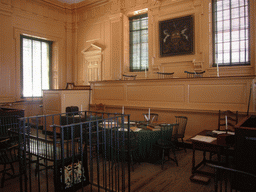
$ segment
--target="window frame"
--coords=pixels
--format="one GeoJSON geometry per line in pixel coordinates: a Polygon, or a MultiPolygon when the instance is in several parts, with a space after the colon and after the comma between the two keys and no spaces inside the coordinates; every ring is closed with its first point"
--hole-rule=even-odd
{"type": "Polygon", "coordinates": [[[21,34],[20,37],[20,94],[22,99],[31,98],[41,98],[43,97],[43,93],[41,96],[35,96],[27,97],[23,96],[23,39],[28,39],[37,41],[44,42],[48,43],[49,47],[49,75],[48,73],[49,79],[49,89],[51,89],[52,85],[52,47],[53,41],[51,41],[34,37],[21,34]]]}
{"type": "MultiPolygon", "coordinates": [[[[129,23],[129,71],[132,72],[144,72],[145,70],[148,71],[149,65],[149,61],[148,59],[146,69],[144,68],[142,68],[142,62],[140,62],[140,69],[134,69],[132,63],[133,65],[131,57],[133,56],[131,52],[132,52],[131,45],[133,45],[131,35],[131,21],[135,19],[142,18],[143,18],[147,17],[148,20],[148,14],[149,13],[142,13],[144,14],[139,14],[134,16],[128,17],[129,23]]],[[[140,29],[140,31],[144,30],[146,29],[140,29]]],[[[148,25],[147,27],[147,33],[148,31],[148,25]]],[[[149,45],[148,42],[147,40],[147,45],[149,45]]],[[[140,44],[142,43],[140,40],[140,44]]],[[[141,39],[141,34],[140,37],[141,39]]],[[[149,55],[148,53],[147,56],[149,55]]],[[[141,54],[140,57],[141,59],[141,54]]]]}
{"type": "MultiPolygon", "coordinates": [[[[233,31],[231,25],[233,19],[234,21],[234,18],[230,17],[230,27],[229,31],[230,33],[229,37],[230,39],[228,42],[230,43],[230,47],[229,49],[230,53],[229,58],[230,56],[230,62],[228,63],[223,62],[219,62],[219,60],[217,56],[216,55],[217,48],[216,45],[218,44],[216,40],[216,34],[218,34],[214,32],[217,32],[216,26],[217,20],[217,11],[214,10],[216,10],[217,2],[219,0],[212,0],[212,42],[213,42],[212,46],[213,52],[213,67],[222,66],[228,67],[241,66],[246,66],[251,65],[251,53],[250,34],[251,27],[250,22],[251,22],[250,13],[250,0],[248,0],[248,28],[245,27],[244,29],[248,32],[248,39],[247,41],[245,37],[246,45],[248,46],[248,50],[245,46],[245,58],[243,62],[239,61],[240,62],[232,62],[232,54],[236,54],[232,50],[232,37],[231,32],[233,31]],[[248,57],[248,62],[246,62],[246,61],[247,55],[248,57]],[[248,52],[248,55],[246,53],[248,52]]],[[[230,14],[229,14],[231,17],[231,9],[232,11],[231,5],[228,10],[229,10],[230,14]]],[[[240,47],[240,44],[241,38],[239,37],[238,41],[240,47]]],[[[224,53],[226,49],[224,49],[223,48],[222,53],[224,53]]],[[[239,33],[242,29],[240,29],[240,25],[239,26],[239,31],[238,29],[239,33]]],[[[233,0],[229,0],[230,5],[232,3],[231,1],[233,0]]],[[[222,42],[221,44],[223,47],[224,42],[222,42]]],[[[239,19],[241,17],[240,13],[239,15],[239,19]]],[[[223,31],[222,29],[222,34],[224,34],[223,31]]],[[[245,18],[244,15],[243,18],[245,18]]],[[[241,53],[241,51],[238,52],[241,53]]],[[[246,5],[245,8],[246,10],[246,5]]]]}

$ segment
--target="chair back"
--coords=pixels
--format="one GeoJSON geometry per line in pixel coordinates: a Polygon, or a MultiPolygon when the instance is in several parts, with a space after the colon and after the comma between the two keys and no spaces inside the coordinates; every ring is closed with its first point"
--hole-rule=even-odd
{"type": "Polygon", "coordinates": [[[123,80],[135,80],[137,76],[138,75],[124,75],[123,73],[122,77],[123,75],[123,80]]]}
{"type": "Polygon", "coordinates": [[[194,78],[203,77],[203,73],[204,75],[205,71],[195,71],[191,72],[185,71],[183,72],[187,74],[187,78],[194,78]]]}
{"type": "Polygon", "coordinates": [[[219,110],[218,126],[218,130],[226,130],[233,131],[235,130],[235,126],[238,122],[238,111],[234,112],[230,111],[231,110],[223,111],[219,110]]]}
{"type": "Polygon", "coordinates": [[[155,123],[153,122],[158,121],[158,114],[154,113],[150,113],[150,116],[149,113],[145,113],[143,114],[144,118],[144,121],[146,121],[150,123],[155,123]]]}
{"type": "Polygon", "coordinates": [[[94,104],[94,107],[95,111],[100,112],[104,112],[105,110],[105,105],[101,103],[99,104],[94,104]]]}
{"type": "Polygon", "coordinates": [[[185,116],[175,116],[176,120],[177,125],[178,124],[175,128],[173,134],[174,137],[179,138],[184,138],[186,127],[188,118],[185,116]]]}
{"type": "Polygon", "coordinates": [[[131,130],[128,132],[127,130],[121,131],[123,130],[114,131],[114,137],[113,135],[114,140],[114,144],[115,148],[114,149],[121,152],[128,152],[128,150],[133,151],[138,147],[138,140],[136,134],[131,130]]]}
{"type": "Polygon", "coordinates": [[[173,76],[174,72],[170,73],[158,72],[157,72],[159,80],[160,79],[169,78],[173,78],[173,76]]]}
{"type": "Polygon", "coordinates": [[[172,138],[173,124],[162,124],[161,127],[161,135],[158,141],[157,140],[158,145],[167,146],[169,146],[172,142],[172,138]]]}
{"type": "Polygon", "coordinates": [[[0,139],[0,172],[2,176],[1,181],[1,189],[2,187],[3,189],[5,180],[8,180],[19,176],[18,172],[14,170],[13,163],[18,162],[19,162],[20,158],[18,156],[18,147],[19,145],[17,141],[18,140],[14,141],[10,138],[6,138],[8,139],[0,139]],[[11,173],[10,171],[12,171],[12,175],[11,173]],[[8,176],[6,179],[6,175],[8,176]]]}

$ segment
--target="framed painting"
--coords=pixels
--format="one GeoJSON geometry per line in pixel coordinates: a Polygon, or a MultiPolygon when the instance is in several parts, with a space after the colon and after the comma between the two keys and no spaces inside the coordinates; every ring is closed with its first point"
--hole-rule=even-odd
{"type": "Polygon", "coordinates": [[[194,16],[190,15],[189,16],[179,17],[181,18],[176,18],[159,22],[160,46],[160,55],[161,57],[178,55],[194,54],[194,26],[193,17],[194,16]]]}

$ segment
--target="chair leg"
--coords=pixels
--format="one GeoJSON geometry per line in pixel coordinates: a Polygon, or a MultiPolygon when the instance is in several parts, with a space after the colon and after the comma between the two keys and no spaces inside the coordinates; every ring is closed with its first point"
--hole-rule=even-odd
{"type": "Polygon", "coordinates": [[[164,167],[165,155],[164,157],[165,150],[163,148],[162,153],[162,171],[164,167]]]}
{"type": "Polygon", "coordinates": [[[185,144],[183,138],[181,138],[182,140],[183,147],[185,152],[187,152],[186,149],[185,144]]]}
{"type": "Polygon", "coordinates": [[[177,166],[178,166],[178,163],[176,155],[175,148],[172,149],[174,156],[174,160],[177,166]]]}
{"type": "Polygon", "coordinates": [[[131,153],[131,158],[132,170],[134,173],[134,166],[133,157],[131,153]]]}
{"type": "Polygon", "coordinates": [[[41,172],[40,171],[40,169],[39,171],[40,167],[39,163],[40,163],[38,158],[37,157],[36,163],[35,176],[37,176],[37,173],[41,172]]]}
{"type": "Polygon", "coordinates": [[[4,170],[2,175],[1,184],[1,188],[5,187],[4,186],[5,179],[6,169],[6,164],[4,164],[4,170]]]}

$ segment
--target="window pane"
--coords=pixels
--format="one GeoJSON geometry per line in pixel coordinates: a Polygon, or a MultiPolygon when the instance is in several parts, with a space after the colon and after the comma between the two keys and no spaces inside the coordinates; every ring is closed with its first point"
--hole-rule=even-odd
{"type": "Polygon", "coordinates": [[[231,36],[230,38],[230,32],[228,32],[230,31],[226,32],[222,35],[224,35],[224,42],[230,41],[231,36]]]}
{"type": "Polygon", "coordinates": [[[33,84],[32,82],[33,89],[32,87],[33,91],[32,96],[41,96],[41,57],[42,59],[41,52],[41,43],[38,41],[33,41],[33,84]]]}
{"type": "Polygon", "coordinates": [[[214,52],[215,52],[214,56],[215,64],[218,57],[218,64],[226,65],[249,64],[249,26],[248,7],[249,5],[248,0],[213,0],[213,29],[215,29],[214,34],[214,52]]]}
{"type": "Polygon", "coordinates": [[[22,89],[23,93],[23,97],[41,97],[42,95],[42,89],[49,89],[50,87],[50,76],[49,78],[50,72],[50,42],[47,42],[39,40],[32,38],[21,36],[21,40],[23,45],[22,50],[22,68],[23,70],[21,75],[23,79],[23,85],[22,89]]]}
{"type": "Polygon", "coordinates": [[[239,5],[239,0],[231,0],[231,8],[238,7],[239,5]]]}
{"type": "Polygon", "coordinates": [[[144,70],[148,68],[148,19],[147,14],[143,14],[145,15],[141,15],[130,18],[130,70],[133,71],[140,71],[144,70]]]}
{"type": "Polygon", "coordinates": [[[50,65],[49,67],[50,60],[49,55],[49,45],[47,43],[43,42],[42,43],[42,89],[49,89],[50,87],[49,88],[50,83],[49,78],[49,71],[50,73],[49,69],[50,65]]]}
{"type": "Polygon", "coordinates": [[[24,39],[23,44],[23,79],[23,95],[26,97],[32,96],[32,50],[32,41],[28,39],[24,39]]]}

